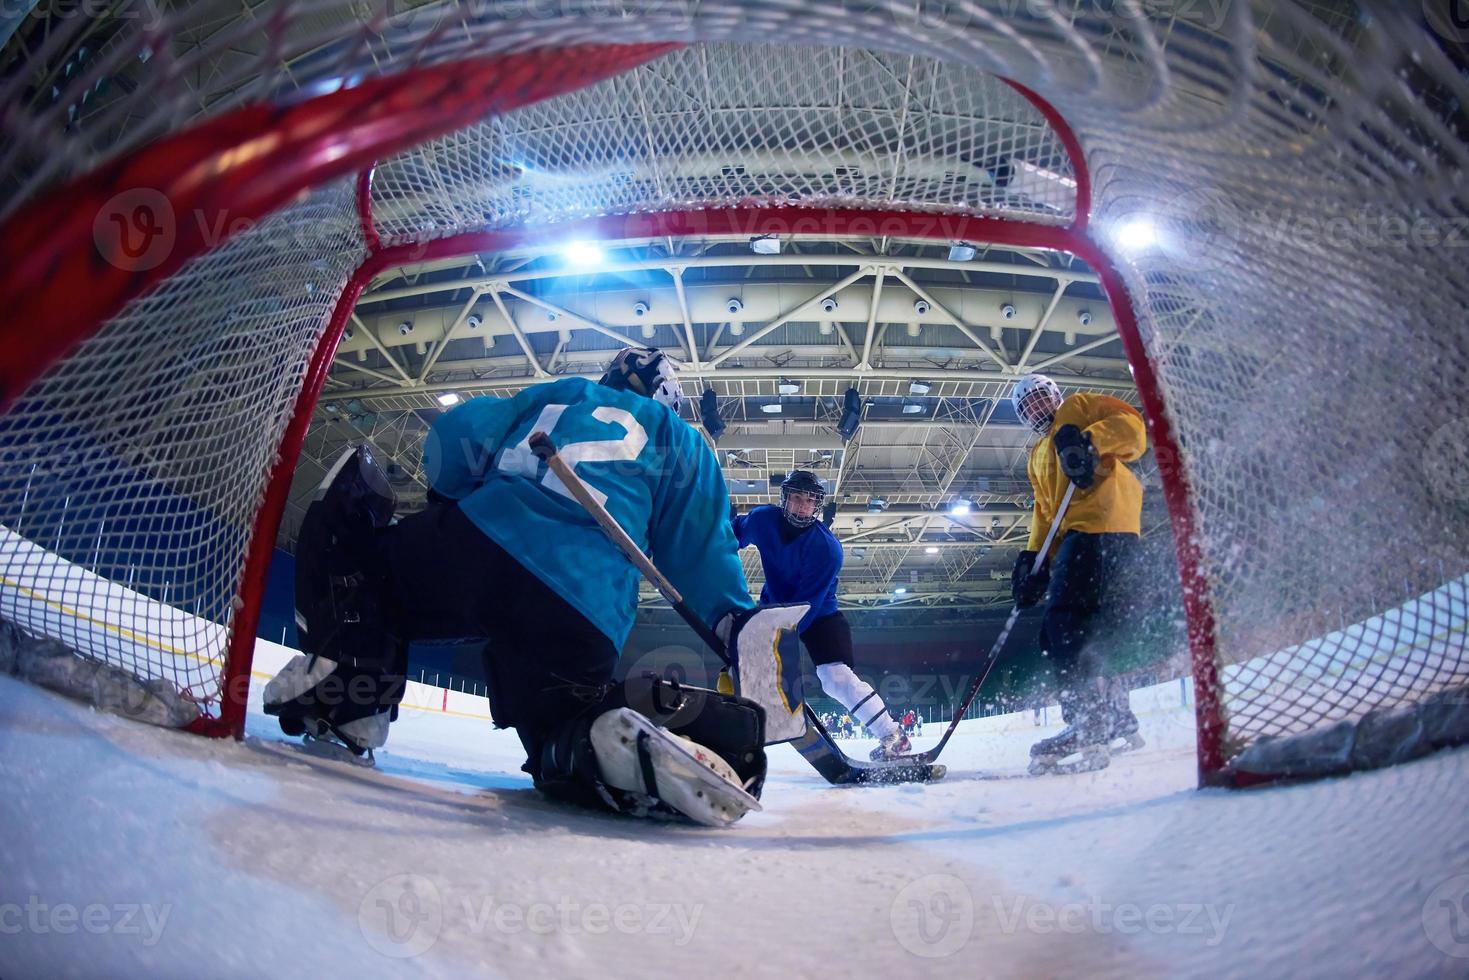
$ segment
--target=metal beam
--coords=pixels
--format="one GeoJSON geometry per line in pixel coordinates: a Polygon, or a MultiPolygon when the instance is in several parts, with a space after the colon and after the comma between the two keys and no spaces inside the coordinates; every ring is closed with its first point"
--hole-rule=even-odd
{"type": "Polygon", "coordinates": [[[709,361],[709,367],[713,368],[795,318],[830,295],[841,290],[872,273],[871,267],[864,267],[834,284],[828,286],[809,299],[804,301],[786,313],[762,327],[754,333],[719,354],[709,361]]]}
{"type": "Polygon", "coordinates": [[[504,301],[498,284],[490,286],[488,292],[497,308],[507,323],[514,337],[521,348],[534,373],[536,378],[544,378],[549,376],[546,370],[542,368],[535,354],[524,333],[514,318],[504,301]]]}
{"type": "Polygon", "coordinates": [[[870,308],[864,338],[863,352],[857,366],[857,371],[866,372],[871,370],[871,353],[874,341],[875,328],[886,272],[885,267],[879,267],[876,271],[870,308]]]}

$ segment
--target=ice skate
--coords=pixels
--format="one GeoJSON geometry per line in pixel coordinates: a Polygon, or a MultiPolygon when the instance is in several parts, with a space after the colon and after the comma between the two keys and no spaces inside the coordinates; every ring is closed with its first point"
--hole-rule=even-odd
{"type": "Polygon", "coordinates": [[[912,752],[911,742],[906,734],[898,731],[883,737],[879,745],[871,751],[869,758],[874,762],[889,761],[898,761],[912,752]]]}
{"type": "Polygon", "coordinates": [[[335,731],[326,723],[318,719],[307,719],[305,723],[304,737],[300,747],[308,754],[334,761],[344,762],[363,767],[375,767],[375,757],[372,748],[361,745],[335,731]]]}
{"type": "Polygon", "coordinates": [[[1142,748],[1146,743],[1139,731],[1139,722],[1136,715],[1130,708],[1127,691],[1123,690],[1109,699],[1106,708],[1110,733],[1109,750],[1112,755],[1120,754],[1142,748]]]}
{"type": "Polygon", "coordinates": [[[1031,775],[1060,774],[1095,771],[1106,768],[1110,762],[1110,753],[1107,741],[1083,735],[1076,725],[1070,725],[1058,734],[1042,740],[1031,747],[1031,759],[1028,770],[1031,775]]]}

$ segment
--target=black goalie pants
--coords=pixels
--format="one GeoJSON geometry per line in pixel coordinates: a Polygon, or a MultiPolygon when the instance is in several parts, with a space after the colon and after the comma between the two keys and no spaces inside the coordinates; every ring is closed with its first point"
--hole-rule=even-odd
{"type": "Polygon", "coordinates": [[[434,505],[378,532],[377,550],[386,599],[394,605],[394,617],[408,640],[487,639],[483,657],[492,715],[497,726],[515,728],[529,755],[525,770],[538,779],[542,744],[564,725],[600,701],[610,683],[618,652],[610,640],[578,611],[476,527],[454,503],[434,505]]]}

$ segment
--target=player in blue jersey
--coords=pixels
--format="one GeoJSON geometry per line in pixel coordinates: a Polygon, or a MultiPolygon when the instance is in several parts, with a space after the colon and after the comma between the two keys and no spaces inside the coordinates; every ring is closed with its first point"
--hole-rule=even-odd
{"type": "Polygon", "coordinates": [[[392,525],[383,519],[385,484],[361,449],[323,484],[322,517],[306,526],[331,527],[330,541],[307,558],[326,554],[333,569],[298,569],[298,618],[304,619],[303,658],[272,681],[265,704],[288,732],[334,736],[355,752],[383,744],[394,697],[327,704],[319,691],[324,677],[377,679],[401,677],[410,640],[487,637],[484,662],[495,724],[516,729],[528,753],[525,767],[539,788],[558,798],[642,815],[670,809],[707,824],[728,824],[754,806],[765,771],[762,714],[750,701],[642,677],[613,685],[613,669],[637,608],[638,572],[528,446],[532,433],[547,432],[585,483],[682,593],[687,606],[739,650],[752,620],[793,621],[803,610],[757,610],[748,593],[728,518],[728,494],[718,462],[704,440],[677,414],[683,396],[671,361],[660,350],[632,347],[619,353],[599,383],[573,377],[526,388],[512,398],[473,398],[437,419],[424,442],[424,470],[431,487],[431,506],[392,525]]]}
{"type": "Polygon", "coordinates": [[[733,519],[732,524],[740,547],[757,547],[766,579],[760,599],[764,603],[808,603],[810,608],[796,628],[813,661],[822,689],[843,704],[850,716],[881,741],[871,755],[874,760],[895,758],[912,750],[908,739],[886,708],[878,693],[855,673],[851,629],[837,605],[838,576],[843,562],[843,548],[829,528],[818,520],[826,492],[813,473],[796,469],[781,484],[781,506],[763,505],[733,519]]]}

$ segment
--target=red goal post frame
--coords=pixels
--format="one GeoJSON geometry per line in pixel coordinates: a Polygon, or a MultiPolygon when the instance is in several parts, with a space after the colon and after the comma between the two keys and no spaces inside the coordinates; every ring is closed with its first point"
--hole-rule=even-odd
{"type": "Polygon", "coordinates": [[[8,409],[33,381],[133,301],[214,245],[184,224],[163,262],[138,271],[103,254],[93,234],[92,219],[109,201],[132,190],[161,190],[176,212],[202,211],[228,220],[198,225],[233,229],[258,221],[314,186],[357,173],[356,204],[367,255],[347,281],[305,373],[252,529],[221,681],[221,714],[202,717],[191,729],[203,735],[242,738],[256,631],[265,582],[297,459],[342,333],[364,289],[377,274],[392,267],[577,237],[608,241],[715,234],[880,235],[1060,250],[1079,257],[1098,273],[1139,391],[1175,536],[1195,683],[1199,777],[1205,786],[1224,780],[1223,715],[1215,648],[1216,629],[1196,534],[1188,477],[1124,277],[1090,231],[1091,184],[1082,149],[1071,127],[1045,98],[1018,83],[1008,82],[1049,121],[1070,158],[1077,181],[1075,219],[1065,226],[933,212],[737,206],[612,216],[538,227],[461,234],[425,242],[382,246],[371,213],[372,164],[377,161],[496,114],[589,85],[658,57],[678,44],[587,46],[569,58],[565,49],[542,50],[417,68],[286,106],[247,106],[147,145],[22,207],[5,222],[0,241],[0,287],[14,305],[0,328],[0,412],[8,409]],[[23,323],[49,322],[48,332],[25,332],[23,323]],[[272,136],[260,153],[261,133],[272,136]]]}

